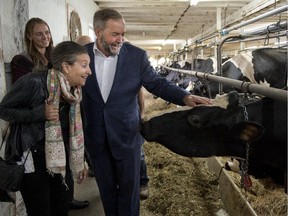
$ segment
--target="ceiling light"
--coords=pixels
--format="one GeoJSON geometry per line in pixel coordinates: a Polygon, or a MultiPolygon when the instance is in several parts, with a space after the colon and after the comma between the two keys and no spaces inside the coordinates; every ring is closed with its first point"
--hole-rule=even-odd
{"type": "Polygon", "coordinates": [[[287,44],[288,42],[288,41],[278,41],[274,43],[274,45],[278,45],[287,44]]]}
{"type": "Polygon", "coordinates": [[[200,0],[190,0],[190,6],[195,6],[198,2],[200,0]]]}

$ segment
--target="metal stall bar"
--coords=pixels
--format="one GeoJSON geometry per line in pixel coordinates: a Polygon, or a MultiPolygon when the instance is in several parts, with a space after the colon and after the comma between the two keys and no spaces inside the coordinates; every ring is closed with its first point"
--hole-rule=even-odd
{"type": "Polygon", "coordinates": [[[221,35],[225,35],[229,33],[230,31],[235,30],[239,28],[255,22],[268,17],[274,15],[288,10],[288,5],[284,5],[284,6],[277,8],[271,11],[256,17],[246,21],[240,23],[231,27],[226,29],[222,29],[221,31],[221,35]]]}
{"type": "Polygon", "coordinates": [[[191,71],[173,68],[162,65],[161,66],[161,67],[181,73],[182,73],[198,77],[209,81],[213,81],[217,82],[241,89],[245,92],[253,92],[270,98],[286,101],[287,103],[288,95],[286,90],[278,89],[276,88],[263,86],[249,82],[245,82],[228,78],[200,72],[196,71],[191,71]]]}
{"type": "MultiPolygon", "coordinates": [[[[241,36],[229,36],[231,37],[227,37],[223,39],[220,43],[220,44],[217,45],[217,71],[219,72],[219,76],[222,76],[222,57],[221,59],[222,53],[222,47],[225,41],[226,42],[228,40],[237,39],[241,39],[241,36]]],[[[219,83],[219,94],[222,94],[223,90],[223,88],[222,83],[219,83]]]]}

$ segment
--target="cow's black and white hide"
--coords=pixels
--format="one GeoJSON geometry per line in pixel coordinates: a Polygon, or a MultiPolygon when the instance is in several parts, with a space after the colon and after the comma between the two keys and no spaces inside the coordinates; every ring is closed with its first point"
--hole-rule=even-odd
{"type": "MultiPolygon", "coordinates": [[[[181,69],[185,70],[189,70],[202,72],[213,73],[215,70],[216,72],[217,64],[217,60],[214,58],[210,58],[208,59],[193,59],[193,64],[189,63],[190,62],[185,62],[185,64],[181,69]]],[[[191,88],[188,89],[189,84],[194,86],[199,82],[199,78],[195,76],[184,74],[183,73],[182,78],[179,82],[179,86],[186,89],[192,93],[193,93],[191,88]]]]}
{"type": "MultiPolygon", "coordinates": [[[[193,71],[206,72],[212,73],[212,72],[216,71],[217,66],[217,62],[215,58],[210,58],[208,59],[193,59],[193,63],[190,63],[192,62],[187,60],[183,60],[176,62],[172,62],[174,63],[169,66],[176,69],[186,70],[190,71],[192,69],[193,71]]],[[[181,87],[189,91],[192,89],[188,89],[189,85],[192,85],[194,89],[195,82],[196,84],[199,80],[197,77],[193,76],[183,73],[171,70],[169,70],[168,74],[166,77],[167,80],[172,82],[181,87]]]]}
{"type": "MultiPolygon", "coordinates": [[[[217,59],[213,57],[206,59],[193,59],[193,64],[187,63],[186,61],[184,66],[180,64],[182,70],[190,70],[204,73],[215,74],[217,70],[217,59]]],[[[204,81],[195,76],[184,74],[178,82],[180,87],[184,88],[189,91],[193,94],[204,96],[207,96],[201,92],[205,92],[206,88],[205,87],[206,81],[204,81]]],[[[226,57],[222,58],[222,62],[224,62],[228,60],[230,58],[226,57]]]]}
{"type": "MultiPolygon", "coordinates": [[[[169,70],[169,72],[166,77],[167,80],[174,83],[175,84],[183,88],[186,88],[188,85],[188,81],[187,83],[185,77],[186,75],[179,72],[173,70],[169,70]]],[[[180,60],[182,61],[174,62],[169,66],[172,68],[186,70],[191,70],[191,64],[186,60],[180,60]]]]}
{"type": "Polygon", "coordinates": [[[284,178],[287,167],[287,103],[267,98],[249,103],[245,105],[248,113],[249,121],[245,121],[244,114],[244,109],[239,102],[239,96],[237,92],[232,92],[226,95],[217,96],[212,106],[199,106],[185,110],[176,111],[160,115],[142,123],[141,128],[141,133],[146,140],[157,142],[179,155],[191,157],[229,156],[239,158],[246,158],[246,141],[250,141],[249,162],[248,174],[255,176],[257,178],[271,177],[278,183],[284,183],[284,178]]]}
{"type": "MultiPolygon", "coordinates": [[[[236,55],[235,57],[229,59],[222,64],[222,76],[229,78],[253,83],[267,86],[281,89],[286,87],[287,83],[287,49],[271,48],[261,48],[236,55]]],[[[203,96],[210,97],[214,98],[219,91],[219,84],[216,82],[202,80],[203,85],[195,87],[195,94],[203,96]]],[[[229,92],[235,90],[241,92],[242,90],[227,85],[223,85],[223,92],[229,92]]],[[[220,75],[218,72],[213,75],[220,75]]]]}
{"type": "MultiPolygon", "coordinates": [[[[167,75],[172,71],[166,68],[161,66],[160,65],[159,71],[157,73],[163,77],[167,77],[167,75]]],[[[175,66],[177,62],[175,61],[170,61],[166,62],[162,65],[169,67],[173,67],[175,66]]]]}

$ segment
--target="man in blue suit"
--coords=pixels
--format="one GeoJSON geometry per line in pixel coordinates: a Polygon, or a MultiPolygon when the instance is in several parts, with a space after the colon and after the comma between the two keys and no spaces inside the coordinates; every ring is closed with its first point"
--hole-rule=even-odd
{"type": "Polygon", "coordinates": [[[97,37],[95,43],[91,43],[86,46],[91,59],[90,66],[92,73],[88,78],[83,89],[83,95],[82,106],[84,125],[85,145],[96,179],[98,185],[106,216],[138,216],[140,207],[140,185],[139,181],[140,175],[140,152],[143,139],[139,132],[140,118],[137,97],[139,91],[142,85],[151,93],[173,103],[180,105],[196,106],[198,104],[210,104],[209,99],[192,95],[188,92],[163,78],[158,75],[150,64],[147,55],[145,51],[128,43],[123,43],[125,32],[125,21],[121,14],[115,10],[107,8],[99,10],[94,14],[93,23],[95,33],[97,37]]]}

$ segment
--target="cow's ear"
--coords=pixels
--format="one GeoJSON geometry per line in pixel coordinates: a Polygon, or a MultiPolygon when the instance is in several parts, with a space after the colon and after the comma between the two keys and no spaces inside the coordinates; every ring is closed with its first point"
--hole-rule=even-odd
{"type": "Polygon", "coordinates": [[[241,140],[246,142],[249,141],[254,141],[258,139],[264,134],[265,130],[263,126],[258,123],[249,121],[245,122],[243,122],[235,124],[232,128],[233,135],[237,138],[241,140]]]}

